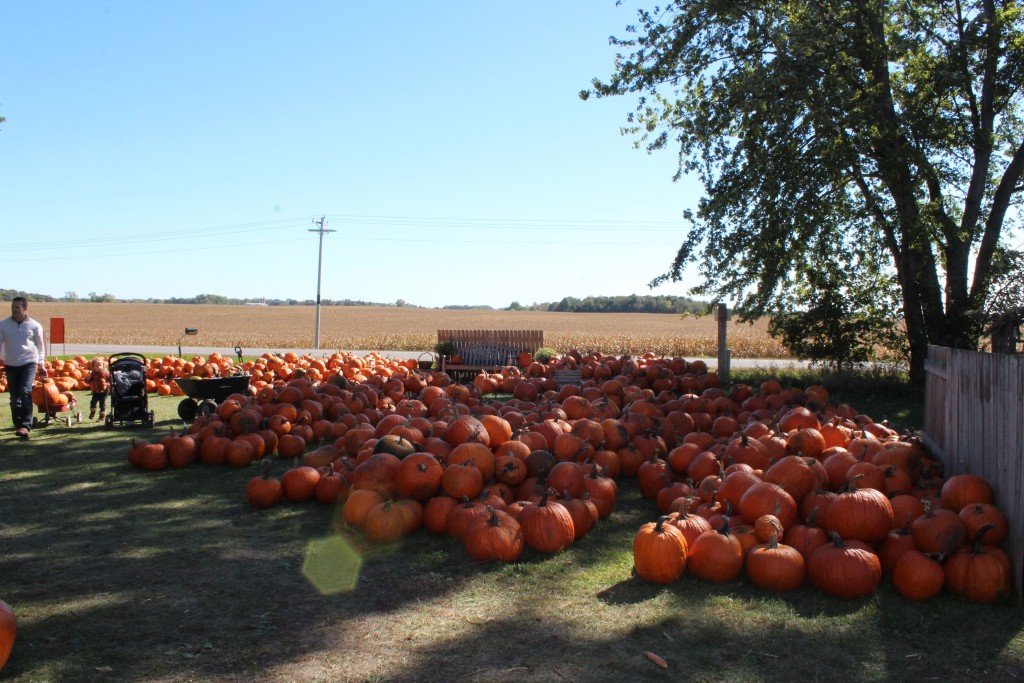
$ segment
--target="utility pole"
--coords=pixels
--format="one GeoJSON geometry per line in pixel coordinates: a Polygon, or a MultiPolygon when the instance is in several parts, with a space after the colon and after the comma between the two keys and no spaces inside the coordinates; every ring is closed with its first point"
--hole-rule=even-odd
{"type": "Polygon", "coordinates": [[[320,323],[321,289],[322,258],[323,244],[323,237],[325,233],[332,233],[337,231],[324,229],[327,223],[323,215],[319,221],[313,220],[313,224],[318,225],[317,229],[310,229],[307,231],[319,233],[319,245],[318,266],[317,285],[316,306],[315,329],[315,349],[320,350],[320,323]]]}

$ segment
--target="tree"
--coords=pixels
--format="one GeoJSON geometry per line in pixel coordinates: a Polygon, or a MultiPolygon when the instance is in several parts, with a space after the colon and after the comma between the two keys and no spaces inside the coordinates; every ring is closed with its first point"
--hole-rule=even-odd
{"type": "Polygon", "coordinates": [[[840,251],[856,253],[849,279],[868,283],[872,272],[885,274],[877,289],[883,295],[890,280],[897,289],[910,352],[911,377],[922,379],[928,344],[977,349],[981,328],[977,316],[992,284],[992,256],[1005,238],[1008,211],[1019,208],[1024,151],[1020,87],[1024,80],[1024,17],[1013,0],[790,0],[674,0],[655,12],[639,10],[639,25],[627,28],[635,37],[610,41],[630,54],[619,54],[609,81],[596,80],[580,97],[640,94],[639,104],[624,130],[650,152],[677,144],[681,159],[677,175],[696,173],[706,191],[695,213],[686,214],[691,228],[668,271],[650,284],[681,280],[684,266],[697,261],[704,281],[693,292],[739,303],[743,320],[792,310],[794,285],[808,286],[808,273],[840,251]]]}

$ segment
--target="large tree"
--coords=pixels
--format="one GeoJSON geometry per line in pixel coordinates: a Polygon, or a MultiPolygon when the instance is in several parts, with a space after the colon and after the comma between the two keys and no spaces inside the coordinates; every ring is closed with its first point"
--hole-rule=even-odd
{"type": "Polygon", "coordinates": [[[649,150],[679,146],[679,174],[695,173],[706,188],[683,243],[667,273],[654,281],[679,280],[690,261],[699,263],[703,282],[694,292],[738,303],[745,317],[770,314],[798,304],[791,293],[798,287],[814,287],[812,273],[828,272],[831,286],[842,279],[896,286],[911,355],[911,376],[921,379],[928,343],[975,349],[981,332],[979,316],[991,284],[993,255],[1008,231],[1020,197],[1024,150],[1020,87],[1024,84],[1024,17],[1016,0],[675,0],[660,8],[638,11],[639,23],[611,42],[620,48],[610,80],[597,79],[580,97],[639,94],[639,104],[624,130],[649,150]]]}

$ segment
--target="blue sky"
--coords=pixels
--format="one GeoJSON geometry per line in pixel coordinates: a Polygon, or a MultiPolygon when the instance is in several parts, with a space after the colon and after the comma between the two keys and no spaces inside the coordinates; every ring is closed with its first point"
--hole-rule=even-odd
{"type": "Polygon", "coordinates": [[[649,156],[618,132],[636,99],[580,100],[577,92],[612,71],[614,52],[607,39],[635,21],[635,5],[605,0],[482,2],[62,2],[21,0],[4,4],[0,40],[0,179],[0,286],[60,296],[69,291],[110,293],[119,298],[162,298],[212,293],[228,297],[315,298],[318,240],[312,220],[327,215],[321,296],[420,305],[529,303],[592,295],[684,294],[696,279],[649,289],[646,283],[667,269],[684,235],[682,212],[696,206],[700,186],[693,180],[671,181],[678,159],[672,150],[649,156]]]}

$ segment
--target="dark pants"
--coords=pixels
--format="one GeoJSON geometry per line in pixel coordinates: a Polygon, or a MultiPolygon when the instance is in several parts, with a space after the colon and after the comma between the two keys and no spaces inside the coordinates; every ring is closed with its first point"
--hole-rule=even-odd
{"type": "Polygon", "coordinates": [[[91,410],[99,406],[101,414],[106,412],[106,406],[107,394],[105,391],[100,393],[92,393],[91,396],[90,406],[91,410]]]}
{"type": "Polygon", "coordinates": [[[6,371],[13,423],[16,429],[22,427],[30,430],[32,420],[33,406],[31,398],[31,392],[37,369],[36,363],[20,366],[6,366],[6,371]]]}

